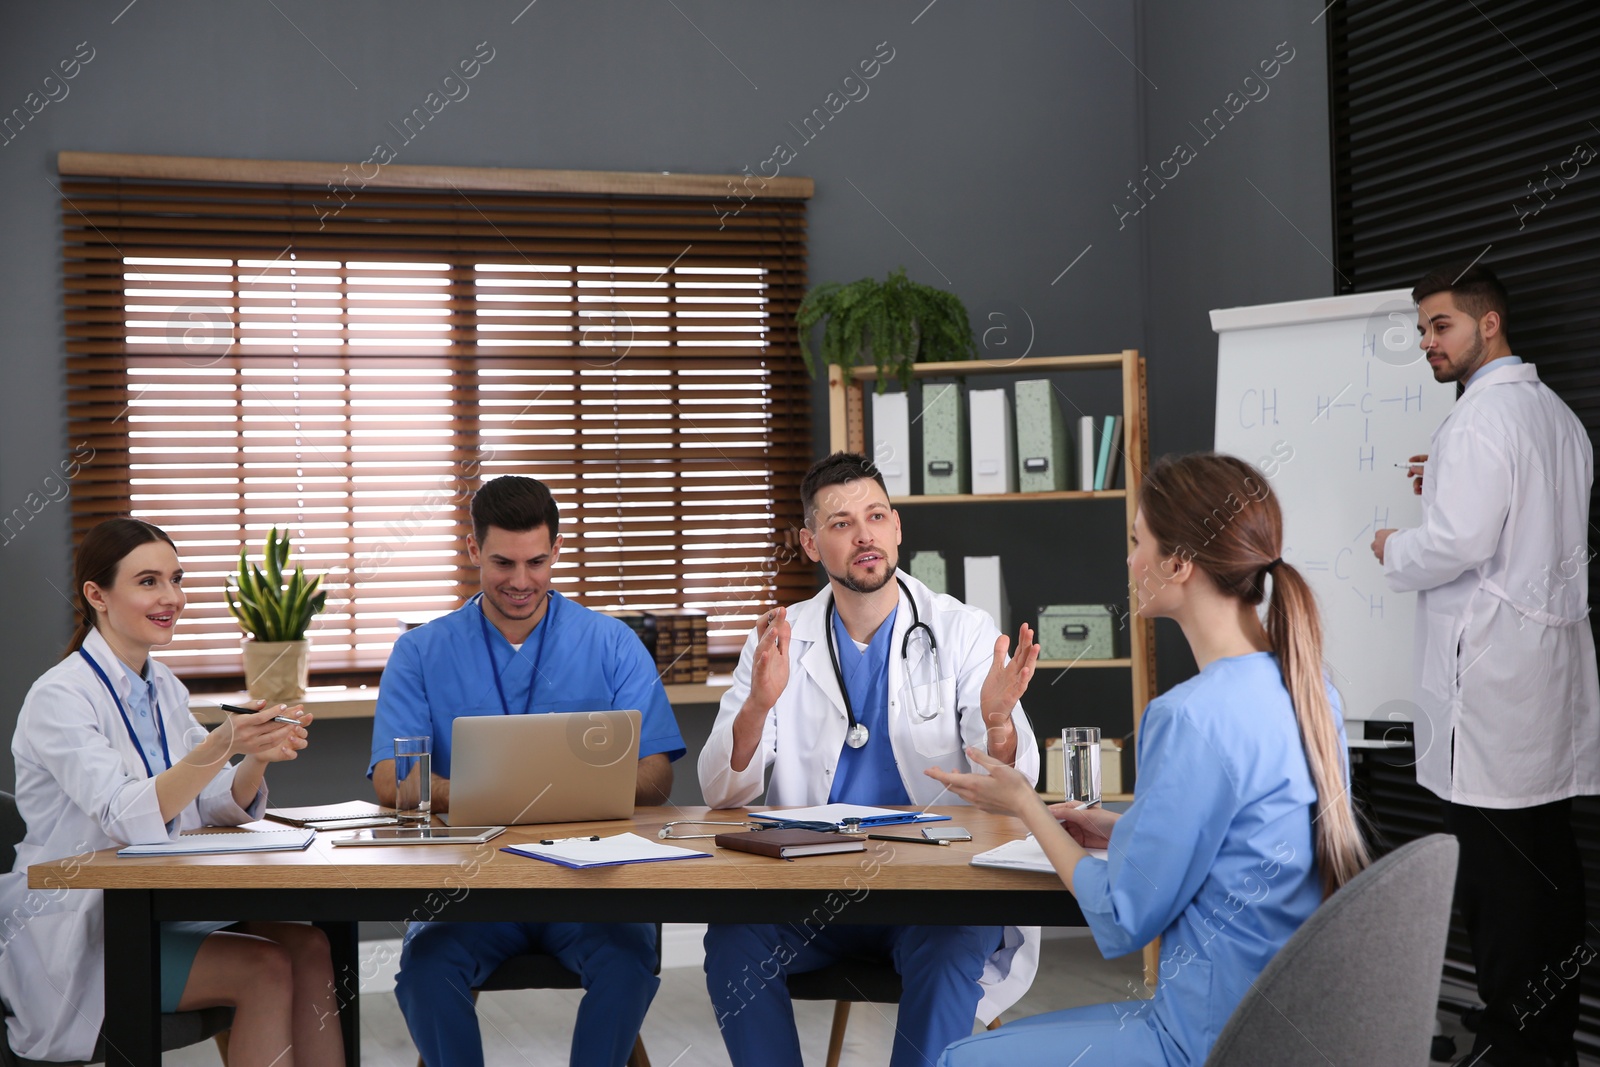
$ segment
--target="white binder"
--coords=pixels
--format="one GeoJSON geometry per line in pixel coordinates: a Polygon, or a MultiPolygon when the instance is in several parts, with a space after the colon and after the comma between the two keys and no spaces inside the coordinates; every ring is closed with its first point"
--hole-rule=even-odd
{"type": "Polygon", "coordinates": [[[1000,494],[1016,492],[1015,433],[1006,389],[970,390],[968,395],[970,416],[970,448],[972,475],[972,493],[977,494],[1000,494]]]}
{"type": "Polygon", "coordinates": [[[909,430],[908,396],[905,392],[872,393],[872,458],[884,480],[888,495],[893,500],[911,495],[911,460],[909,430]]]}
{"type": "Polygon", "coordinates": [[[1094,417],[1085,415],[1078,419],[1078,443],[1079,477],[1077,488],[1084,491],[1093,490],[1095,479],[1097,444],[1094,417]]]}
{"type": "Polygon", "coordinates": [[[1000,557],[996,556],[964,557],[965,603],[989,613],[1003,633],[1008,631],[1009,617],[1009,606],[1002,578],[1000,557]]]}

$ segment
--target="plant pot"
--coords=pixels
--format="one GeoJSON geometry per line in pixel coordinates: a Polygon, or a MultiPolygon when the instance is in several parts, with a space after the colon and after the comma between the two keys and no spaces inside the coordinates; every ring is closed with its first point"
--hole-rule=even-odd
{"type": "Polygon", "coordinates": [[[304,698],[308,684],[308,640],[277,642],[262,642],[246,636],[243,642],[243,653],[247,688],[251,697],[273,703],[290,703],[304,698]]]}

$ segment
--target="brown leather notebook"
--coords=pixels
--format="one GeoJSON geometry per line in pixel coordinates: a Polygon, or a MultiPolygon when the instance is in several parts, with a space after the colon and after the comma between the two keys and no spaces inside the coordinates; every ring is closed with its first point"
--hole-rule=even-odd
{"type": "Polygon", "coordinates": [[[799,829],[773,829],[767,830],[717,834],[714,841],[718,847],[737,850],[784,859],[813,855],[865,851],[867,843],[859,836],[799,829]]]}

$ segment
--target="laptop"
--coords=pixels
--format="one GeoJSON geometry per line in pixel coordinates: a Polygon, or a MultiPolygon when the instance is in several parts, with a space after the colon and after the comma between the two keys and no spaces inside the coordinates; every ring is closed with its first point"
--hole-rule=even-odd
{"type": "Polygon", "coordinates": [[[450,811],[442,817],[448,824],[459,826],[516,825],[629,819],[634,809],[641,715],[636,709],[569,713],[465,716],[453,720],[450,811]]]}

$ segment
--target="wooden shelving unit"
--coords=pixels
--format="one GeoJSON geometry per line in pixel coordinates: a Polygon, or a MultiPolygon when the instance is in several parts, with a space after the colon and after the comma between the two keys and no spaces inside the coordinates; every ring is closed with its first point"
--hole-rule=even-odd
{"type": "MultiPolygon", "coordinates": [[[[1081,501],[1114,499],[1124,501],[1125,535],[1129,552],[1142,474],[1149,461],[1145,364],[1137,350],[1129,349],[1120,353],[1026,358],[1017,360],[919,363],[912,366],[912,379],[990,376],[1032,377],[1088,370],[1120,370],[1122,385],[1123,448],[1122,455],[1124,489],[1033,493],[912,496],[893,501],[896,507],[965,504],[969,505],[1070,504],[1081,501]]],[[[881,377],[875,367],[853,368],[848,383],[840,366],[829,366],[830,451],[868,452],[865,422],[865,389],[881,377]]],[[[1154,627],[1150,621],[1130,611],[1130,656],[1111,660],[1039,661],[1038,669],[1126,668],[1130,670],[1132,713],[1136,733],[1144,708],[1155,693],[1154,627]]]]}

